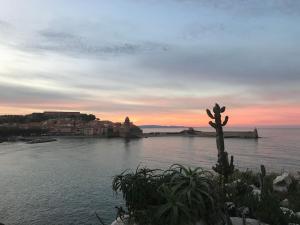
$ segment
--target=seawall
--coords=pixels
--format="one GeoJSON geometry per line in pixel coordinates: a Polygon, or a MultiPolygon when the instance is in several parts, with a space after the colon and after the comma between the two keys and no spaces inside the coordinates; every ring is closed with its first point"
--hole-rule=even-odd
{"type": "MultiPolygon", "coordinates": [[[[156,132],[144,133],[143,136],[144,138],[153,137],[163,137],[174,136],[193,137],[215,137],[217,133],[213,132],[202,131],[192,130],[182,130],[184,131],[176,132],[156,132]]],[[[259,138],[258,134],[257,129],[252,130],[254,131],[224,131],[224,138],[240,138],[251,139],[255,139],[259,138]]]]}

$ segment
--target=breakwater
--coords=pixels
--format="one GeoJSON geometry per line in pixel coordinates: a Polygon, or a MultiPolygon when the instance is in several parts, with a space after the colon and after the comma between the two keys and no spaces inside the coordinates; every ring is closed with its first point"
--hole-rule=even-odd
{"type": "MultiPolygon", "coordinates": [[[[143,137],[147,138],[150,137],[161,137],[176,136],[195,137],[215,137],[216,135],[216,133],[215,132],[203,131],[195,130],[190,128],[190,129],[177,132],[153,132],[145,133],[144,132],[143,137]]],[[[252,130],[254,131],[224,131],[224,138],[240,138],[251,139],[255,139],[259,138],[258,132],[257,129],[252,130]]]]}

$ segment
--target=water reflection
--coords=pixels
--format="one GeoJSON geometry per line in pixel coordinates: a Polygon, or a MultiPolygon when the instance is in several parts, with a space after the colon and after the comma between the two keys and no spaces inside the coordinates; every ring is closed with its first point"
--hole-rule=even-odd
{"type": "MultiPolygon", "coordinates": [[[[93,139],[89,138],[81,139],[62,138],[55,142],[45,144],[29,145],[21,143],[0,143],[0,220],[6,224],[33,224],[37,225],[52,224],[98,224],[93,212],[99,211],[106,222],[110,222],[115,216],[114,206],[119,205],[121,201],[120,196],[114,196],[111,189],[112,177],[126,169],[135,169],[138,165],[156,168],[165,168],[174,163],[179,163],[192,166],[201,166],[209,169],[216,163],[217,157],[215,138],[179,137],[166,138],[158,137],[152,138],[127,140],[123,139],[93,139]]],[[[260,164],[265,164],[268,170],[300,170],[300,152],[298,140],[300,129],[286,130],[282,131],[278,130],[265,129],[259,130],[264,138],[256,140],[225,139],[225,145],[228,153],[234,155],[236,164],[240,168],[259,168],[260,164]]]]}

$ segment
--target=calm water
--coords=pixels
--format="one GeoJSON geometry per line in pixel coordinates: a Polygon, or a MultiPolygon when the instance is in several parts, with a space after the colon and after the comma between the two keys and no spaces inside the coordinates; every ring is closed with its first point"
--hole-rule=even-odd
{"type": "MultiPolygon", "coordinates": [[[[112,176],[128,168],[136,168],[139,164],[154,167],[165,168],[174,163],[180,163],[192,166],[200,166],[210,168],[216,162],[216,155],[215,138],[160,137],[156,138],[148,138],[126,142],[122,139],[61,138],[56,142],[31,145],[20,143],[0,143],[0,221],[8,225],[21,224],[25,225],[92,224],[99,224],[94,216],[95,210],[109,225],[115,215],[114,207],[122,202],[119,197],[114,196],[111,190],[111,184],[112,176]]],[[[267,169],[279,171],[285,170],[292,171],[300,171],[300,129],[260,129],[259,134],[264,137],[258,140],[226,139],[225,142],[227,151],[235,156],[235,162],[239,168],[258,168],[260,164],[266,165],[267,169]]]]}

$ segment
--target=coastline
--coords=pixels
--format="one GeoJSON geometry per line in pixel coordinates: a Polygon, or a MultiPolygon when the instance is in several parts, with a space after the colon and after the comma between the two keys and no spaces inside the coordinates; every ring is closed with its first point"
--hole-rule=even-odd
{"type": "MultiPolygon", "coordinates": [[[[110,224],[115,218],[115,211],[114,207],[118,201],[111,192],[111,177],[116,174],[128,168],[134,168],[138,165],[164,169],[174,162],[193,167],[201,166],[210,170],[216,158],[215,138],[194,138],[178,137],[137,139],[126,143],[124,139],[119,138],[109,139],[101,139],[85,136],[79,137],[65,136],[59,138],[57,142],[32,145],[28,145],[24,143],[1,143],[2,187],[1,194],[3,202],[7,202],[1,209],[8,208],[12,209],[7,212],[1,222],[5,224],[18,224],[19,221],[13,218],[20,209],[25,209],[20,221],[27,222],[31,217],[32,209],[26,209],[26,199],[30,197],[25,188],[19,191],[16,187],[22,187],[25,178],[31,180],[35,194],[36,204],[48,211],[47,216],[51,216],[53,224],[65,224],[76,219],[79,224],[89,223],[94,224],[99,224],[91,213],[91,208],[96,210],[106,223],[110,224]],[[69,203],[64,207],[58,204],[53,205],[61,212],[68,211],[68,215],[62,217],[51,210],[47,202],[43,201],[43,195],[50,189],[57,190],[72,190],[67,196],[81,203],[77,205],[69,203]],[[9,196],[19,195],[24,196],[24,200],[17,202],[10,201],[9,196]],[[16,178],[16,182],[6,186],[10,181],[12,176],[16,178]],[[59,184],[53,183],[54,179],[59,181],[59,184]],[[95,194],[97,194],[97,201],[95,201],[95,194]],[[84,219],[89,217],[88,222],[84,219]],[[31,177],[34,171],[35,176],[31,177]],[[85,194],[81,194],[83,189],[85,194]]],[[[259,164],[265,164],[268,172],[280,173],[286,171],[293,174],[300,170],[298,163],[299,155],[299,148],[295,148],[300,130],[296,133],[292,130],[284,132],[278,129],[259,129],[259,133],[263,138],[257,140],[251,139],[226,139],[225,143],[230,154],[234,154],[237,164],[237,168],[243,171],[248,169],[259,173],[259,164]]],[[[47,215],[41,214],[35,217],[34,224],[47,224],[44,219],[47,215]]],[[[51,192],[49,196],[59,203],[57,192],[51,192]]]]}

